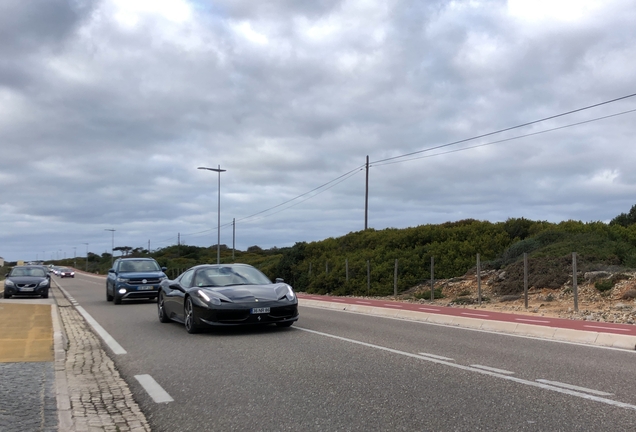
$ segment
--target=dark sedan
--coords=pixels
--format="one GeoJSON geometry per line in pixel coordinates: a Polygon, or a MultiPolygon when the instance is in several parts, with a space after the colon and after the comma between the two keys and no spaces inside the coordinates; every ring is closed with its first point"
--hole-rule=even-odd
{"type": "Polygon", "coordinates": [[[50,275],[40,266],[19,266],[11,269],[11,271],[6,275],[4,292],[3,297],[7,299],[15,295],[41,296],[43,298],[48,298],[50,286],[50,275]]]}
{"type": "Polygon", "coordinates": [[[298,320],[298,301],[292,288],[280,279],[274,284],[262,273],[254,267],[244,264],[222,264],[218,265],[201,265],[190,268],[174,280],[162,280],[157,304],[159,322],[166,323],[172,321],[182,322],[189,333],[195,333],[203,328],[215,326],[260,325],[275,324],[281,327],[288,327],[298,320]]]}

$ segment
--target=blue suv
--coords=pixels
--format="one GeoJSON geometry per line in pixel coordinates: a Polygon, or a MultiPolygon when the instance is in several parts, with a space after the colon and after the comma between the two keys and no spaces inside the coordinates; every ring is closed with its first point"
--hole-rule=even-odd
{"type": "Polygon", "coordinates": [[[165,275],[166,267],[160,267],[158,263],[152,258],[120,258],[114,261],[113,267],[108,272],[106,283],[106,297],[107,301],[112,301],[116,304],[121,304],[122,299],[156,299],[160,288],[160,282],[168,277],[165,275]]]}

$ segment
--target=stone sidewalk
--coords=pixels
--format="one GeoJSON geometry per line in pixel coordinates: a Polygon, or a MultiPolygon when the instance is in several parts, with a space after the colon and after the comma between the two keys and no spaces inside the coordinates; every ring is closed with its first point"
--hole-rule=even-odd
{"type": "Polygon", "coordinates": [[[110,431],[114,432],[133,431],[151,431],[145,417],[134,400],[128,386],[116,369],[113,362],[102,348],[100,340],[83,318],[56,287],[52,291],[56,301],[63,328],[65,347],[65,360],[60,359],[56,342],[56,375],[60,431],[68,430],[77,432],[110,431]]]}

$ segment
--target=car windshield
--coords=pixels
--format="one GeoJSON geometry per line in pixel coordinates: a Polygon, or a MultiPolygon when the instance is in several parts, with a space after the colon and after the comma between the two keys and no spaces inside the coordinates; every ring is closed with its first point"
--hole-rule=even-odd
{"type": "Polygon", "coordinates": [[[222,266],[220,267],[209,267],[198,270],[195,278],[194,285],[202,287],[222,287],[240,285],[260,285],[272,283],[265,275],[255,268],[248,266],[222,266]]]}
{"type": "Polygon", "coordinates": [[[120,267],[120,272],[152,272],[161,270],[159,266],[155,261],[143,260],[130,260],[128,261],[122,261],[120,267]]]}
{"type": "Polygon", "coordinates": [[[63,268],[59,271],[64,272],[71,272],[71,270],[67,268],[63,268]]]}
{"type": "Polygon", "coordinates": [[[46,277],[46,274],[44,270],[40,268],[15,268],[11,271],[9,276],[18,277],[46,277]]]}

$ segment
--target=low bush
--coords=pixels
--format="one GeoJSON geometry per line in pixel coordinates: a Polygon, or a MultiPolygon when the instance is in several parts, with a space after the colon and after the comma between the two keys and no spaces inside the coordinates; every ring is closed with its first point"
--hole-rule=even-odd
{"type": "MultiPolygon", "coordinates": [[[[431,299],[431,293],[430,289],[428,290],[421,291],[415,293],[414,296],[416,299],[429,300],[431,299]]],[[[442,292],[442,290],[438,288],[439,289],[434,289],[433,296],[434,294],[434,299],[440,299],[445,297],[442,292]]]]}
{"type": "Polygon", "coordinates": [[[614,287],[615,283],[612,279],[604,279],[602,280],[596,281],[594,285],[597,290],[601,292],[609,291],[610,290],[614,287]]]}

